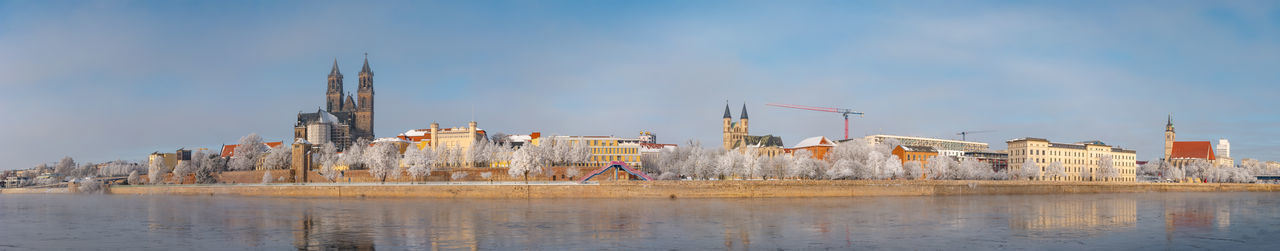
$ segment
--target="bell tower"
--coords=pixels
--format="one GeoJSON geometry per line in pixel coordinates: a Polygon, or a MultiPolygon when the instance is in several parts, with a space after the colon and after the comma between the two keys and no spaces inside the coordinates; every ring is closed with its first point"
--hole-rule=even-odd
{"type": "Polygon", "coordinates": [[[328,76],[328,87],[326,95],[326,111],[331,112],[336,112],[342,110],[343,106],[343,77],[339,70],[337,62],[335,57],[331,72],[328,76]]]}
{"type": "Polygon", "coordinates": [[[732,133],[731,122],[732,118],[730,110],[727,102],[724,111],[722,128],[723,138],[723,145],[724,149],[731,149],[733,143],[732,140],[732,133]]]}
{"type": "Polygon", "coordinates": [[[1170,161],[1174,140],[1175,142],[1175,132],[1174,127],[1172,123],[1171,114],[1170,114],[1167,121],[1165,135],[1164,141],[1165,139],[1164,157],[1165,161],[1170,161]]]}
{"type": "Polygon", "coordinates": [[[365,59],[362,69],[359,74],[359,84],[357,92],[358,99],[358,103],[356,111],[356,121],[355,126],[357,133],[356,138],[364,138],[370,140],[374,139],[374,100],[373,79],[374,73],[372,72],[367,59],[367,53],[365,53],[365,59]]]}

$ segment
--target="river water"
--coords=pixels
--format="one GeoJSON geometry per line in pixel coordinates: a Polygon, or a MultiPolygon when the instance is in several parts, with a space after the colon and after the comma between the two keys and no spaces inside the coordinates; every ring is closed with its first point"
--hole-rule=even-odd
{"type": "Polygon", "coordinates": [[[439,199],[312,199],[200,196],[61,195],[0,195],[0,250],[49,249],[198,249],[202,250],[285,249],[499,249],[586,250],[609,249],[681,250],[714,249],[905,249],[914,250],[995,249],[1086,250],[1171,249],[1280,250],[1280,193],[1155,193],[989,196],[739,199],[552,199],[523,200],[439,199]]]}

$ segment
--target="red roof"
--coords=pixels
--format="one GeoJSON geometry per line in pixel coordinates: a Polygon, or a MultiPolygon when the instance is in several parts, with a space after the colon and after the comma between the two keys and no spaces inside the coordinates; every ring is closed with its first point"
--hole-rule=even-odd
{"type": "Polygon", "coordinates": [[[1173,143],[1172,150],[1171,159],[1186,158],[1215,160],[1215,156],[1212,145],[1209,141],[1177,141],[1173,143]]]}
{"type": "MultiPolygon", "coordinates": [[[[221,152],[221,156],[224,157],[229,157],[234,156],[234,151],[238,144],[233,144],[235,145],[224,145],[221,152]]],[[[282,142],[268,142],[264,143],[268,148],[273,148],[282,144],[282,142]]]]}

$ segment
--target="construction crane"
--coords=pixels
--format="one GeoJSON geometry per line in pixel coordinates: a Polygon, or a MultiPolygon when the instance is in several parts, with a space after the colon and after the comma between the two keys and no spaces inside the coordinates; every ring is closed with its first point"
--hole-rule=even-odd
{"type": "Polygon", "coordinates": [[[818,107],[799,105],[769,103],[765,105],[786,108],[799,109],[824,112],[837,113],[842,115],[844,119],[844,138],[847,139],[849,138],[848,134],[849,116],[852,115],[858,115],[859,117],[863,117],[864,113],[855,111],[851,109],[838,108],[818,107]]]}
{"type": "Polygon", "coordinates": [[[981,131],[965,131],[957,133],[956,135],[958,135],[962,136],[962,141],[967,141],[967,135],[970,134],[984,133],[993,132],[992,130],[983,130],[981,131]]]}

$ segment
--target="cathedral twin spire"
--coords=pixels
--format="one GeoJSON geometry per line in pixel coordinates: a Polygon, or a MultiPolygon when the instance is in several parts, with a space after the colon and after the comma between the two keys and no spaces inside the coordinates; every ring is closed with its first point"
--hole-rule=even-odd
{"type": "Polygon", "coordinates": [[[371,110],[373,89],[372,82],[373,73],[369,64],[366,52],[363,64],[362,69],[359,73],[359,84],[357,92],[362,95],[351,95],[349,92],[344,95],[343,76],[340,71],[337,59],[335,58],[330,72],[328,76],[327,104],[328,106],[327,111],[332,112],[343,112],[356,111],[361,106],[370,106],[371,110]],[[358,105],[355,98],[363,99],[359,104],[368,104],[366,105],[358,105]]]}

